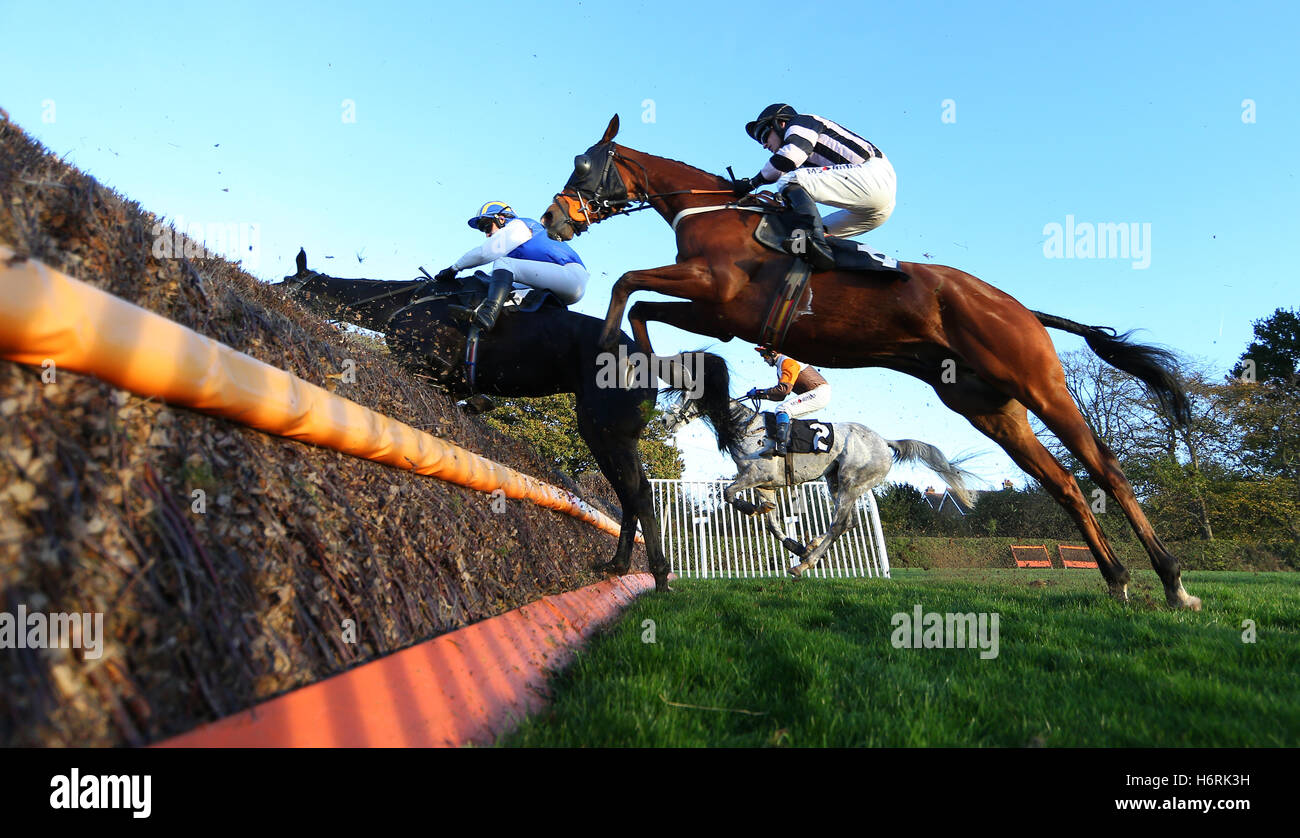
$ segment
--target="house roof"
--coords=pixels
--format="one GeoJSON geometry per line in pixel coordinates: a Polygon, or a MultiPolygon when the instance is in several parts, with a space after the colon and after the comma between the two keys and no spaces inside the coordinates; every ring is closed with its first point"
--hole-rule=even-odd
{"type": "Polygon", "coordinates": [[[946,488],[941,492],[928,487],[923,496],[932,509],[938,513],[942,512],[946,509],[955,510],[959,515],[964,516],[970,512],[980,497],[984,492],[980,490],[966,490],[972,502],[969,506],[961,502],[956,495],[946,488]]]}

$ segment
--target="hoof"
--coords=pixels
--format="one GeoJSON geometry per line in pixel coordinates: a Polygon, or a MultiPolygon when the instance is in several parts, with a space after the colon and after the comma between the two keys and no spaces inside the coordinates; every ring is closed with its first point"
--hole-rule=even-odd
{"type": "Polygon", "coordinates": [[[805,556],[807,548],[803,545],[793,539],[786,537],[781,544],[790,552],[802,558],[805,556]]]}
{"type": "Polygon", "coordinates": [[[788,573],[793,577],[797,579],[801,577],[803,569],[803,564],[799,564],[793,566],[788,569],[788,573]]]}
{"type": "Polygon", "coordinates": [[[659,593],[665,593],[673,591],[669,583],[669,573],[665,572],[661,574],[654,574],[655,582],[655,590],[659,593]]]}
{"type": "Polygon", "coordinates": [[[1127,603],[1129,599],[1127,588],[1127,582],[1123,583],[1111,583],[1109,587],[1109,592],[1112,597],[1119,601],[1127,603]]]}
{"type": "Polygon", "coordinates": [[[618,566],[611,562],[607,562],[594,565],[592,569],[597,573],[615,576],[622,576],[627,574],[630,570],[630,566],[618,566]]]}
{"type": "Polygon", "coordinates": [[[768,502],[764,502],[757,507],[757,512],[765,514],[775,511],[777,507],[775,503],[768,502]]]}
{"type": "Polygon", "coordinates": [[[1188,609],[1194,611],[1198,611],[1202,610],[1202,602],[1200,598],[1189,595],[1180,585],[1177,589],[1171,592],[1167,592],[1167,602],[1171,607],[1176,608],[1188,609]]]}
{"type": "Polygon", "coordinates": [[[733,502],[733,506],[742,514],[747,516],[751,516],[757,513],[758,509],[751,503],[743,499],[738,498],[733,502]]]}

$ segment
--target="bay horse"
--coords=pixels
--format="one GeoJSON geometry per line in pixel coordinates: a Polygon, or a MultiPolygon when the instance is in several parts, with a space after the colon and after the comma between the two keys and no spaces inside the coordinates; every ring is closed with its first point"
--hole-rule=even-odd
{"type": "MultiPolygon", "coordinates": [[[[1184,591],[1179,563],[1154,533],[1114,455],[1087,425],[1067,389],[1060,363],[1045,326],[1080,335],[1104,361],[1139,378],[1177,422],[1188,422],[1189,408],[1171,351],[1131,342],[1128,335],[1029,310],[1009,295],[961,270],[941,265],[899,262],[902,273],[826,271],[811,275],[811,314],[795,318],[780,350],[807,363],[831,368],[882,367],[909,374],[932,386],[942,402],[999,445],[1070,514],[1090,548],[1112,595],[1127,601],[1130,576],[1105,537],[1075,479],[1035,437],[1026,414],[1031,409],[1085,467],[1092,480],[1114,499],[1132,526],[1161,579],[1169,606],[1199,610],[1202,601],[1184,591]]],[[[540,219],[554,239],[568,240],[608,217],[652,207],[675,231],[678,252],[675,264],[624,273],[615,284],[600,340],[605,347],[616,341],[629,295],[642,289],[689,302],[637,302],[628,316],[640,350],[651,353],[646,323],[654,320],[705,336],[760,342],[765,315],[795,257],[765,248],[752,237],[762,214],[732,204],[729,179],[613,143],[620,123],[616,114],[598,142],[575,159],[574,172],[540,219]]]]}
{"type": "Polygon", "coordinates": [[[762,456],[768,440],[763,413],[730,396],[730,373],[723,358],[709,352],[703,354],[701,394],[692,398],[685,388],[666,388],[674,407],[665,418],[669,434],[696,418],[702,418],[714,432],[720,450],[730,454],[737,467],[737,478],[723,490],[723,499],[747,515],[763,514],[766,529],[802,561],[787,571],[796,578],[812,568],[852,524],[858,499],[884,481],[894,462],[921,462],[943,478],[964,506],[972,505],[964,483],[971,476],[934,446],[916,439],[888,440],[864,425],[850,422],[822,423],[834,430],[825,451],[793,455],[789,479],[782,457],[762,456]],[[776,510],[774,489],[803,483],[825,477],[833,505],[830,528],[804,545],[786,535],[776,510]],[[739,497],[740,492],[755,488],[758,506],[739,497]]]}
{"type": "MultiPolygon", "coordinates": [[[[614,557],[593,569],[621,576],[629,571],[638,521],[644,538],[648,564],[659,591],[668,591],[669,571],[649,483],[637,444],[653,412],[659,390],[642,382],[628,382],[634,386],[612,386],[600,374],[603,367],[597,343],[602,321],[556,305],[521,314],[512,306],[505,307],[494,329],[480,337],[474,391],[504,397],[535,397],[564,393],[574,393],[578,431],[617,496],[622,510],[620,534],[614,557]]],[[[454,373],[463,354],[467,336],[448,310],[453,303],[470,303],[467,285],[424,278],[406,281],[336,278],[308,270],[305,251],[299,251],[296,273],[275,286],[320,314],[383,333],[390,350],[406,369],[429,375],[457,396],[472,395],[454,373]]],[[[631,350],[633,340],[623,333],[621,341],[631,350]]]]}

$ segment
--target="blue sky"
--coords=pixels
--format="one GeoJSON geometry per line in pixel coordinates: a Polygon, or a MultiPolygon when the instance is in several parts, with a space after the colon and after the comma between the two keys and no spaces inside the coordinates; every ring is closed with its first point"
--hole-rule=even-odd
{"type": "MultiPolygon", "coordinates": [[[[1300,303],[1292,243],[1300,218],[1295,141],[1300,134],[1295,40],[1300,13],[1283,3],[895,4],[807,4],[796,20],[788,3],[519,3],[479,4],[323,3],[267,11],[259,3],[58,5],[0,2],[0,108],[52,150],[156,213],[190,223],[259,225],[258,277],[279,279],[303,244],[317,268],[336,275],[406,279],[421,265],[435,272],[482,239],[463,222],[486,199],[502,199],[535,218],[566,179],[573,157],[597,139],[612,113],[621,114],[623,144],[713,170],[753,174],[765,157],[742,128],[768,102],[783,101],[842,123],[882,147],[899,173],[898,209],[887,223],[862,240],[898,258],[954,265],[987,280],[1033,308],[1093,324],[1146,329],[1140,336],[1226,370],[1250,341],[1252,321],[1300,303]],[[1068,222],[1135,224],[1149,233],[1149,267],[1135,270],[1132,259],[1048,259],[1046,225],[1068,222]]],[[[1025,476],[919,382],[882,370],[828,370],[836,396],[821,418],[864,423],[890,438],[915,437],[954,452],[986,452],[971,467],[992,485],[1025,476]]],[[[578,311],[601,316],[620,272],[671,263],[676,249],[668,225],[646,213],[598,225],[574,243],[594,275],[578,311]]],[[[745,344],[715,345],[734,365],[737,390],[772,383],[773,374],[745,344]]],[[[695,426],[682,437],[690,477],[731,474],[695,426]]],[[[651,335],[661,355],[712,343],[661,325],[651,335]]],[[[901,468],[891,476],[929,486],[930,475],[901,468]]],[[[1083,346],[1075,337],[1057,335],[1061,352],[1083,346]]]]}

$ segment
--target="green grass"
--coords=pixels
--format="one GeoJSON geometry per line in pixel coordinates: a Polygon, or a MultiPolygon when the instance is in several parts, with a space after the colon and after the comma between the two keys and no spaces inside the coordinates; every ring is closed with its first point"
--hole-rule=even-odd
{"type": "Polygon", "coordinates": [[[1110,600],[1096,571],[896,570],[894,580],[678,580],[674,595],[642,597],[611,630],[596,639],[571,667],[555,678],[553,704],[499,743],[511,746],[797,746],[1295,746],[1300,744],[1300,698],[1295,687],[1300,665],[1300,575],[1283,573],[1195,572],[1183,575],[1188,590],[1206,601],[1200,614],[1169,610],[1154,572],[1136,572],[1128,605],[1110,600]],[[999,614],[999,656],[983,661],[977,649],[894,649],[892,616],[919,603],[926,612],[982,612],[999,614]],[[1257,642],[1243,643],[1242,621],[1255,621],[1257,642]],[[655,644],[642,642],[644,620],[655,622],[655,644]]]}

